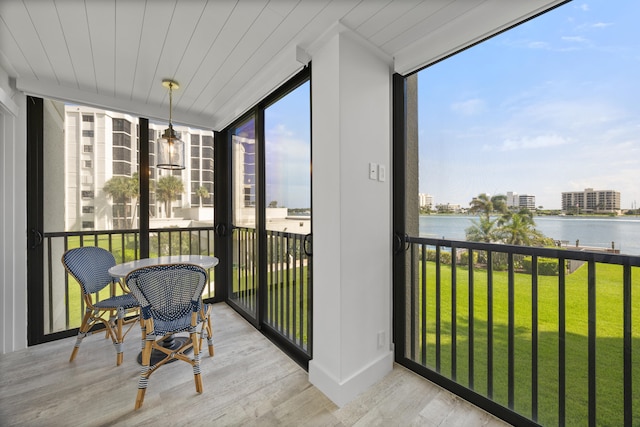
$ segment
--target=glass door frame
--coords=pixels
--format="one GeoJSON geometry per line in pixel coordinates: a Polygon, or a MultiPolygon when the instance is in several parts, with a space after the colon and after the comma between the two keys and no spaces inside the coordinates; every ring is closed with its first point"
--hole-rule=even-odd
{"type": "MultiPolygon", "coordinates": [[[[266,189],[264,113],[266,109],[306,82],[311,82],[311,67],[307,66],[280,88],[260,102],[254,107],[237,119],[222,131],[216,134],[215,144],[215,164],[214,169],[216,173],[215,190],[216,220],[215,225],[216,237],[221,239],[215,243],[220,262],[216,269],[217,280],[227,285],[223,286],[226,302],[254,326],[274,341],[297,362],[304,366],[308,366],[308,358],[291,346],[268,326],[265,321],[267,313],[267,279],[266,274],[267,270],[266,189]],[[257,302],[254,314],[229,298],[233,290],[233,240],[234,236],[233,187],[233,130],[250,120],[254,120],[255,132],[255,184],[257,255],[257,302]]],[[[307,243],[311,254],[311,238],[307,243]]]]}
{"type": "Polygon", "coordinates": [[[43,142],[44,132],[43,99],[35,97],[27,96],[27,212],[27,296],[27,342],[29,346],[70,336],[69,333],[61,332],[44,336],[44,275],[43,260],[44,254],[43,239],[44,223],[43,200],[43,142]]]}

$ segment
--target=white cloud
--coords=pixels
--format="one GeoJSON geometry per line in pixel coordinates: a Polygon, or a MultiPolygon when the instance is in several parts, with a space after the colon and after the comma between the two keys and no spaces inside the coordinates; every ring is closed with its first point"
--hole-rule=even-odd
{"type": "Polygon", "coordinates": [[[562,37],[563,42],[564,41],[571,42],[584,43],[588,41],[588,40],[583,37],[577,36],[566,36],[562,37]]]}
{"type": "Polygon", "coordinates": [[[609,23],[599,22],[592,25],[593,28],[605,28],[613,25],[613,23],[609,23]]]}
{"type": "Polygon", "coordinates": [[[485,108],[485,104],[483,100],[477,98],[471,99],[465,101],[452,104],[451,108],[454,112],[465,115],[475,115],[481,113],[485,108]]]}
{"type": "Polygon", "coordinates": [[[589,5],[585,3],[583,3],[576,7],[579,9],[586,12],[590,10],[589,5]]]}
{"type": "Polygon", "coordinates": [[[524,149],[533,149],[544,148],[568,144],[570,142],[568,139],[555,134],[548,135],[542,135],[534,137],[522,137],[518,139],[506,139],[498,149],[501,151],[510,151],[524,149]]]}
{"type": "Polygon", "coordinates": [[[550,45],[546,42],[538,41],[528,42],[527,47],[528,47],[532,49],[549,49],[550,45]]]}

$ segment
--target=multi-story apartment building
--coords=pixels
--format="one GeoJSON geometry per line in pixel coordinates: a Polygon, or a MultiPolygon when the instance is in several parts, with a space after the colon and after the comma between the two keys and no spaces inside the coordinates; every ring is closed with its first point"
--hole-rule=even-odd
{"type": "Polygon", "coordinates": [[[458,213],[462,212],[462,208],[460,204],[443,203],[445,204],[440,204],[436,205],[436,209],[438,212],[445,213],[458,213]]]}
{"type": "Polygon", "coordinates": [[[518,194],[513,192],[507,192],[506,195],[506,204],[508,208],[514,208],[519,206],[518,194]]]}
{"type": "Polygon", "coordinates": [[[531,195],[524,194],[520,195],[517,193],[511,192],[507,192],[506,197],[506,204],[508,208],[512,208],[516,209],[521,208],[525,208],[531,210],[535,210],[536,206],[535,201],[535,196],[531,195]]]}
{"type": "Polygon", "coordinates": [[[593,212],[616,212],[620,210],[620,192],[613,190],[595,190],[592,188],[587,188],[583,191],[579,192],[562,192],[562,211],[593,212]]]}
{"type": "MultiPolygon", "coordinates": [[[[65,214],[65,230],[112,229],[136,227],[136,197],[123,197],[119,200],[114,200],[103,190],[106,183],[113,177],[133,177],[138,170],[138,129],[137,119],[130,115],[77,105],[65,105],[65,152],[64,156],[65,214]]],[[[201,207],[213,207],[213,132],[181,126],[174,126],[177,134],[185,142],[186,150],[185,170],[162,170],[155,168],[157,146],[156,140],[168,125],[149,123],[149,140],[151,184],[150,189],[150,209],[152,217],[161,218],[169,216],[163,204],[156,201],[154,183],[164,175],[173,174],[182,180],[186,193],[173,202],[173,208],[201,207]],[[201,187],[207,188],[205,193],[201,187]]]]}
{"type": "Polygon", "coordinates": [[[420,208],[424,208],[431,209],[433,206],[433,196],[429,194],[425,193],[419,193],[419,206],[420,208]]]}
{"type": "Polygon", "coordinates": [[[518,196],[518,206],[521,208],[525,208],[531,210],[536,210],[535,196],[531,195],[524,194],[518,196]]]}

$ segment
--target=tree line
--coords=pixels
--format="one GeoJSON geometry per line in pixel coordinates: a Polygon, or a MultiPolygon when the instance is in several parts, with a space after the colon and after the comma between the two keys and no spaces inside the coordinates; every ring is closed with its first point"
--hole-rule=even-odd
{"type": "MultiPolygon", "coordinates": [[[[137,217],[137,202],[140,193],[139,188],[139,176],[137,172],[130,177],[122,176],[114,176],[105,183],[103,190],[107,196],[113,200],[114,206],[121,206],[122,211],[120,216],[126,218],[126,224],[113,224],[121,226],[117,228],[135,228],[134,222],[137,217]],[[129,201],[132,207],[130,216],[126,216],[126,206],[129,201]]],[[[172,201],[177,199],[184,191],[184,183],[180,178],[173,175],[161,176],[156,182],[151,182],[152,189],[155,193],[157,201],[163,203],[168,217],[172,218],[172,201]]],[[[202,205],[202,199],[210,196],[207,187],[202,186],[195,190],[200,199],[200,205],[202,205]]]]}
{"type": "Polygon", "coordinates": [[[554,241],[535,228],[535,223],[532,212],[525,208],[515,211],[510,210],[507,206],[507,197],[503,195],[488,196],[485,192],[471,200],[469,212],[479,215],[478,220],[472,220],[472,226],[465,230],[466,238],[469,241],[492,243],[500,243],[524,246],[552,246],[554,241]]]}

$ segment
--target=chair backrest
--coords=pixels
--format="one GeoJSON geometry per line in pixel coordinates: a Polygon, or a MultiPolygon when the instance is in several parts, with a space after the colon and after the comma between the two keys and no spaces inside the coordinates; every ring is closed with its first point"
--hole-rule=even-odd
{"type": "Polygon", "coordinates": [[[62,262],[68,272],[77,280],[85,294],[91,294],[99,291],[115,280],[109,274],[107,270],[116,264],[114,256],[108,251],[102,248],[89,246],[69,250],[64,253],[62,258],[62,262]]]}
{"type": "Polygon", "coordinates": [[[151,318],[165,322],[169,322],[186,317],[190,317],[192,312],[199,312],[202,292],[206,283],[207,273],[202,267],[192,264],[182,263],[180,264],[173,264],[144,267],[134,270],[128,274],[125,280],[128,287],[141,304],[143,317],[147,319],[151,318]]]}

